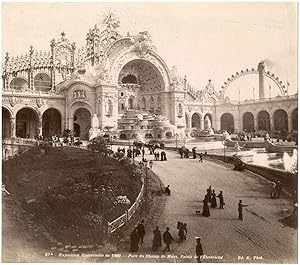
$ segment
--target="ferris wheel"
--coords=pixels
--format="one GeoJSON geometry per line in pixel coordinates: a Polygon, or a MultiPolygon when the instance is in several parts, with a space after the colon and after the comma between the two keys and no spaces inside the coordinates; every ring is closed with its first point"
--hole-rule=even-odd
{"type": "MultiPolygon", "coordinates": [[[[257,75],[261,74],[274,82],[278,88],[280,92],[280,95],[283,96],[287,95],[287,86],[289,86],[289,85],[288,81],[286,87],[283,82],[274,74],[269,71],[265,71],[264,69],[261,70],[253,68],[251,69],[246,69],[231,75],[232,76],[227,78],[227,79],[221,87],[221,93],[224,95],[226,91],[229,87],[233,83],[240,78],[245,76],[248,75],[257,75]]],[[[261,61],[260,65],[262,63],[261,61]]]]}

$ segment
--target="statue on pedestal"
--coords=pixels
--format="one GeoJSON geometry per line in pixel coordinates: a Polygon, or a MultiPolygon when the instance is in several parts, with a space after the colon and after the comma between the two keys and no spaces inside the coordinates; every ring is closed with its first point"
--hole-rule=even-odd
{"type": "Polygon", "coordinates": [[[98,118],[96,114],[94,114],[92,119],[91,122],[91,127],[89,131],[89,140],[93,139],[94,138],[99,136],[101,132],[99,128],[99,122],[98,118]]]}
{"type": "Polygon", "coordinates": [[[204,120],[204,131],[209,135],[213,135],[214,133],[213,129],[211,127],[211,122],[209,117],[207,115],[204,120]]]}

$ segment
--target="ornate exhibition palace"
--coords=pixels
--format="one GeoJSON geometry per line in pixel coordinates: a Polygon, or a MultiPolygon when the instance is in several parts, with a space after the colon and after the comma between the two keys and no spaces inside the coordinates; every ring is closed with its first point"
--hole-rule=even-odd
{"type": "Polygon", "coordinates": [[[287,95],[287,88],[279,78],[265,69],[264,63],[260,62],[257,67],[243,70],[235,73],[225,81],[222,87],[216,89],[210,79],[204,90],[194,90],[185,78],[178,76],[175,68],[170,70],[153,45],[147,31],[134,35],[121,36],[118,32],[119,22],[110,14],[104,21],[102,31],[96,26],[88,31],[86,38],[86,45],[80,49],[68,40],[65,33],[61,33],[59,39],[51,41],[48,51],[38,52],[31,46],[28,54],[13,57],[7,53],[4,59],[2,74],[3,81],[2,100],[2,132],[4,138],[34,138],[40,135],[45,137],[62,134],[65,129],[73,130],[75,135],[87,139],[105,132],[110,132],[120,139],[175,138],[182,138],[211,128],[215,131],[241,132],[266,131],[272,133],[297,132],[297,95],[287,95]],[[247,74],[256,75],[259,88],[259,99],[236,102],[226,97],[226,91],[234,81],[247,74]],[[266,97],[264,82],[269,78],[280,90],[281,96],[270,98],[266,97]]]}

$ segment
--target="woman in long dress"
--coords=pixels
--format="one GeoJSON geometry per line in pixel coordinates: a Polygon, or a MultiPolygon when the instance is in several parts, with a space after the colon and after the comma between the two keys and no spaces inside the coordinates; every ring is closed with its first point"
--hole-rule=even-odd
{"type": "Polygon", "coordinates": [[[162,242],[161,233],[158,227],[158,225],[155,230],[153,230],[154,237],[153,240],[152,249],[153,251],[157,251],[159,247],[163,246],[162,245],[162,242]]]}
{"type": "Polygon", "coordinates": [[[136,226],[131,233],[130,236],[130,252],[137,252],[138,250],[139,237],[136,226]]]}
{"type": "Polygon", "coordinates": [[[215,191],[214,189],[212,192],[211,204],[211,208],[216,208],[217,206],[217,204],[215,191]]]}
{"type": "Polygon", "coordinates": [[[206,197],[203,201],[203,210],[202,215],[206,217],[209,217],[210,215],[210,211],[208,205],[208,198],[206,197]]]}

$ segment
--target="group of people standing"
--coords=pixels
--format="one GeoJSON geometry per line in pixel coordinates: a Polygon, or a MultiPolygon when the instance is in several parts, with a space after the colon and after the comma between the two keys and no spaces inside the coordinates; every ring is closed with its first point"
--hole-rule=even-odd
{"type": "Polygon", "coordinates": [[[206,189],[207,193],[203,201],[203,208],[202,215],[206,217],[208,217],[210,216],[210,212],[208,204],[209,203],[211,204],[211,208],[216,208],[217,206],[217,196],[219,199],[219,207],[220,209],[224,209],[225,202],[224,204],[224,202],[223,191],[219,191],[221,192],[217,195],[216,196],[215,190],[211,188],[211,184],[207,190],[206,189]]]}
{"type": "Polygon", "coordinates": [[[136,252],[138,251],[139,243],[143,246],[145,233],[144,218],[137,226],[136,225],[130,235],[130,252],[136,252]]]}
{"type": "MultiPolygon", "coordinates": [[[[170,228],[168,226],[166,229],[164,233],[162,235],[158,225],[153,232],[152,250],[157,252],[161,246],[162,248],[162,241],[165,245],[165,249],[164,247],[163,252],[167,252],[171,250],[170,246],[171,246],[174,240],[174,239],[170,232],[170,228]]],[[[137,252],[138,250],[139,244],[142,246],[144,242],[145,231],[144,220],[144,218],[137,226],[136,225],[130,235],[130,252],[137,252]]],[[[178,222],[177,227],[179,231],[178,234],[180,243],[187,239],[187,224],[185,223],[178,222]]]]}
{"type": "MultiPolygon", "coordinates": [[[[185,147],[181,147],[178,152],[179,152],[181,158],[189,158],[190,154],[190,150],[189,149],[185,147]]],[[[192,158],[194,159],[198,158],[197,157],[196,147],[193,147],[192,150],[192,158]]],[[[203,156],[202,151],[199,155],[199,162],[203,162],[203,156]]],[[[206,154],[207,154],[207,152],[203,153],[206,154]]]]}

